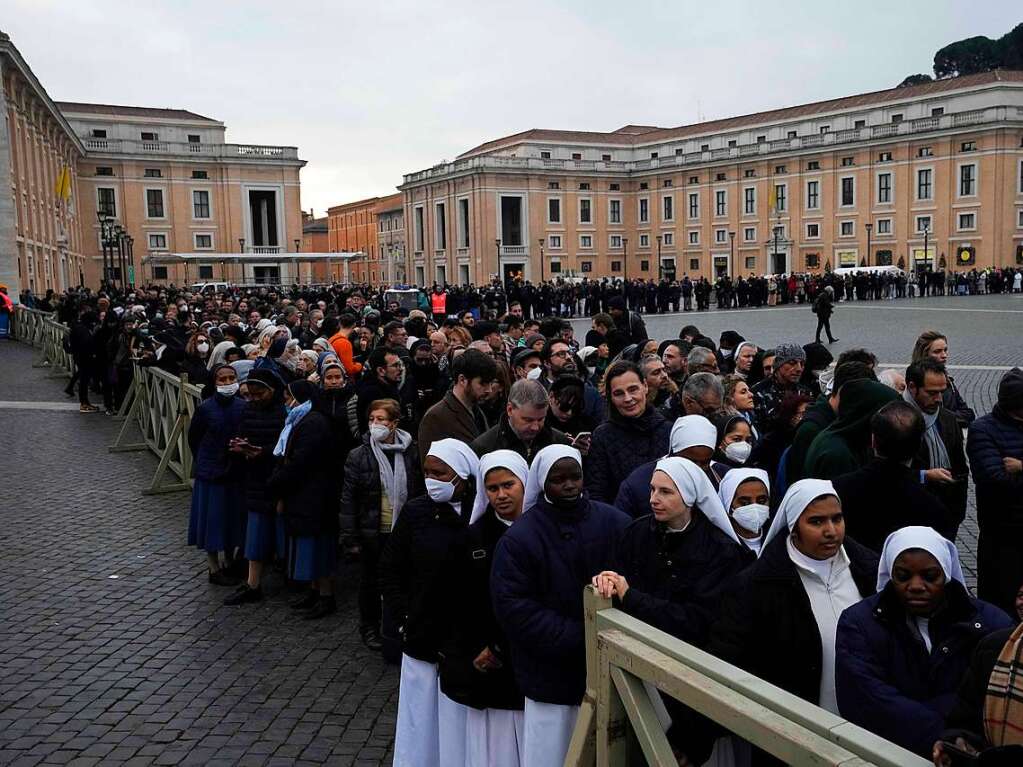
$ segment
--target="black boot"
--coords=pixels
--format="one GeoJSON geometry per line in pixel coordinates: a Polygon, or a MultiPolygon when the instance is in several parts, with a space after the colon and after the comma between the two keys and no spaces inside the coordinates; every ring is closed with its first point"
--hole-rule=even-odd
{"type": "Polygon", "coordinates": [[[362,642],[366,648],[374,652],[380,652],[383,646],[380,638],[379,629],[374,625],[361,625],[359,630],[362,642]]]}
{"type": "Polygon", "coordinates": [[[225,572],[224,570],[219,570],[215,572],[211,571],[208,574],[209,583],[216,585],[227,586],[234,586],[238,584],[239,580],[225,572]]]}
{"type": "Polygon", "coordinates": [[[234,594],[229,596],[224,599],[224,604],[228,606],[235,606],[248,603],[261,602],[264,598],[261,587],[252,588],[246,583],[239,587],[234,594]]]}
{"type": "Polygon", "coordinates": [[[319,600],[319,594],[314,590],[310,590],[306,595],[301,598],[290,603],[291,610],[305,610],[310,609],[316,606],[319,600]]]}
{"type": "Polygon", "coordinates": [[[308,612],[303,617],[304,620],[316,620],[332,614],[337,611],[336,598],[332,595],[319,597],[315,607],[308,612]]]}

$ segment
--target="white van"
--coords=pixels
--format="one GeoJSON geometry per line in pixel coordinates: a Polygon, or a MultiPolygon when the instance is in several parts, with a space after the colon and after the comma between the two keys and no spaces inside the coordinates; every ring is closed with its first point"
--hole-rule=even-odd
{"type": "Polygon", "coordinates": [[[196,283],[190,286],[191,293],[208,293],[227,292],[230,288],[230,284],[226,282],[204,282],[200,283],[196,283]]]}

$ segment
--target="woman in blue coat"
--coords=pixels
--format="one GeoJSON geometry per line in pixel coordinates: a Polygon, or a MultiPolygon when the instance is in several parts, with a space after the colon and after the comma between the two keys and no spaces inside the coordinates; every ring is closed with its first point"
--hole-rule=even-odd
{"type": "Polygon", "coordinates": [[[245,542],[245,524],[238,462],[228,453],[231,442],[237,436],[245,403],[237,394],[239,387],[236,373],[230,365],[220,365],[210,372],[216,393],[203,401],[193,415],[188,433],[189,447],[194,458],[194,481],[188,531],[188,544],[206,550],[210,583],[218,585],[233,585],[238,582],[221,567],[220,554],[227,563],[245,542]]]}
{"type": "Polygon", "coordinates": [[[836,693],[841,716],[924,757],[930,757],[935,742],[940,739],[946,717],[955,704],[957,690],[970,664],[971,655],[978,642],[990,632],[1012,625],[1012,620],[999,608],[971,597],[966,590],[956,547],[931,528],[917,526],[898,529],[885,542],[878,573],[878,593],[845,610],[838,623],[836,642],[836,693]]]}
{"type": "Polygon", "coordinates": [[[613,543],[631,520],[615,508],[588,498],[583,491],[582,457],[577,449],[563,445],[552,445],[536,453],[528,478],[523,516],[503,535],[495,551],[490,582],[495,616],[508,641],[516,680],[525,697],[524,722],[524,764],[534,767],[562,765],[585,689],[585,659],[583,590],[593,576],[612,565],[613,543]]]}

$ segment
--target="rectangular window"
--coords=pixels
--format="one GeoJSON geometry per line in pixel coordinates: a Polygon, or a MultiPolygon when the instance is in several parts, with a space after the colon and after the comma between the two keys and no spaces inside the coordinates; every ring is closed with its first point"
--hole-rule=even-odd
{"type": "Polygon", "coordinates": [[[891,235],[891,227],[892,219],[878,219],[876,225],[876,232],[880,235],[891,235]]]}
{"type": "Polygon", "coordinates": [[[204,170],[193,170],[191,173],[191,178],[193,179],[204,180],[208,179],[208,171],[204,170]]]}
{"type": "Polygon", "coordinates": [[[944,115],[944,107],[936,107],[931,109],[931,117],[939,117],[944,115]]]}
{"type": "Polygon", "coordinates": [[[850,221],[844,221],[840,223],[840,236],[846,237],[854,235],[854,222],[850,221]]]}
{"type": "Polygon", "coordinates": [[[572,160],[582,160],[582,154],[580,153],[572,153],[571,158],[572,156],[572,160]]]}
{"type": "Polygon", "coordinates": [[[892,195],[891,183],[892,183],[892,173],[882,173],[877,176],[878,183],[877,190],[877,202],[880,204],[890,204],[892,195]]]}
{"type": "Polygon", "coordinates": [[[699,230],[689,231],[688,236],[689,244],[694,245],[699,245],[699,230]]]}
{"type": "Polygon", "coordinates": [[[819,170],[820,166],[819,161],[810,161],[807,165],[807,170],[812,171],[819,170]]]}
{"type": "Polygon", "coordinates": [[[582,273],[588,273],[592,272],[592,261],[582,261],[580,265],[582,273]]]}
{"type": "Polygon", "coordinates": [[[609,191],[620,191],[620,184],[618,183],[613,183],[609,184],[609,191]]]}
{"type": "Polygon", "coordinates": [[[641,234],[639,237],[639,244],[641,248],[649,248],[649,234],[641,234]]]}
{"type": "Polygon", "coordinates": [[[101,214],[115,219],[117,215],[116,209],[115,192],[114,188],[109,188],[99,187],[97,190],[97,211],[101,214]]]}
{"type": "Polygon", "coordinates": [[[744,189],[744,213],[748,215],[755,214],[756,210],[756,191],[755,187],[748,187],[744,189]]]}
{"type": "Polygon", "coordinates": [[[602,161],[607,162],[613,161],[612,160],[612,155],[610,154],[602,154],[602,161]]]}
{"type": "Polygon", "coordinates": [[[744,241],[748,242],[752,242],[756,240],[756,229],[753,227],[745,227],[744,230],[744,241]]]}
{"type": "Polygon", "coordinates": [[[640,223],[648,223],[649,219],[649,201],[646,197],[639,199],[639,206],[638,215],[640,223]]]}
{"type": "Polygon", "coordinates": [[[646,190],[650,187],[649,186],[648,182],[641,182],[639,185],[639,189],[642,190],[646,190]]]}
{"type": "Polygon", "coordinates": [[[555,190],[560,189],[560,182],[554,181],[550,181],[552,182],[548,182],[548,189],[551,190],[555,190]]]}
{"type": "Polygon", "coordinates": [[[107,138],[107,131],[104,129],[92,129],[91,134],[92,138],[100,138],[102,139],[107,138]]]}
{"type": "Polygon", "coordinates": [[[211,234],[194,234],[194,246],[196,250],[211,250],[213,247],[213,238],[211,234]]]}
{"type": "Polygon", "coordinates": [[[581,198],[579,201],[579,223],[586,224],[592,223],[592,219],[591,200],[587,198],[581,198]]]}
{"type": "Polygon", "coordinates": [[[665,196],[663,199],[663,212],[662,221],[672,221],[674,216],[673,205],[673,197],[669,196],[665,196]]]}
{"type": "Polygon", "coordinates": [[[662,233],[662,241],[665,246],[673,246],[673,233],[669,232],[662,233]]]}
{"type": "Polygon", "coordinates": [[[698,193],[690,193],[688,197],[688,214],[690,219],[695,219],[699,218],[699,197],[698,193]]]}
{"type": "Polygon", "coordinates": [[[189,143],[200,143],[200,134],[188,134],[187,138],[189,143]]]}
{"type": "Polygon", "coordinates": [[[163,191],[159,189],[146,189],[147,215],[148,218],[162,218],[165,216],[163,198],[163,191]]]}
{"type": "Polygon", "coordinates": [[[458,247],[463,248],[468,248],[470,238],[469,215],[469,199],[462,198],[458,200],[458,247]]]}
{"type": "Polygon", "coordinates": [[[928,200],[932,199],[932,185],[933,171],[930,169],[919,169],[917,172],[917,200],[928,200]]]}
{"type": "Polygon", "coordinates": [[[852,206],[855,204],[855,181],[854,177],[843,177],[841,180],[841,207],[852,206]]]}
{"type": "Polygon", "coordinates": [[[817,210],[820,206],[820,201],[819,194],[820,184],[819,180],[807,181],[807,204],[806,206],[808,210],[817,210]]]}
{"type": "Polygon", "coordinates": [[[112,167],[104,166],[97,166],[95,170],[95,176],[112,176],[114,175],[112,167]]]}
{"type": "Polygon", "coordinates": [[[881,152],[879,155],[879,162],[892,162],[892,152],[881,152]]]}
{"type": "Polygon", "coordinates": [[[621,200],[613,199],[609,201],[609,223],[614,224],[619,224],[622,222],[621,209],[621,200]]]}
{"type": "Polygon", "coordinates": [[[916,216],[916,233],[922,233],[931,229],[931,216],[916,216]]]}
{"type": "Polygon", "coordinates": [[[548,151],[541,151],[541,159],[550,159],[552,154],[548,151]]]}
{"type": "Polygon", "coordinates": [[[673,187],[673,181],[670,179],[664,179],[662,185],[665,188],[669,188],[673,187]]]}
{"type": "Polygon", "coordinates": [[[830,125],[822,125],[819,130],[820,134],[826,134],[830,132],[830,125]]]}
{"type": "Polygon", "coordinates": [[[958,228],[960,231],[967,230],[972,230],[976,228],[976,213],[960,213],[958,216],[958,228]]]}
{"type": "Polygon", "coordinates": [[[561,263],[558,261],[553,261],[549,263],[551,273],[561,273],[561,263]]]}
{"type": "Polygon", "coordinates": [[[820,225],[817,223],[810,223],[806,225],[806,235],[807,239],[816,239],[820,237],[820,225]]]}
{"type": "Polygon", "coordinates": [[[165,266],[153,266],[152,269],[153,278],[159,280],[166,280],[168,277],[168,268],[165,266]]]}
{"type": "Polygon", "coordinates": [[[144,169],[144,177],[149,178],[158,178],[162,177],[162,173],[160,169],[146,168],[148,169],[144,169]]]}
{"type": "Polygon", "coordinates": [[[659,155],[658,152],[651,152],[650,155],[650,159],[657,159],[659,155]]]}
{"type": "Polygon", "coordinates": [[[797,131],[788,131],[787,134],[787,139],[791,140],[797,138],[797,131]]]}
{"type": "Polygon", "coordinates": [[[1017,209],[1017,229],[1023,229],[1023,209],[1017,209]]]}
{"type": "Polygon", "coordinates": [[[622,249],[622,236],[616,234],[609,236],[609,247],[612,249],[622,249]]]}
{"type": "Polygon", "coordinates": [[[697,176],[690,176],[689,179],[689,184],[698,184],[699,182],[699,177],[697,176]]]}
{"type": "Polygon", "coordinates": [[[959,196],[972,196],[976,194],[976,165],[972,164],[968,164],[960,166],[959,196]]]}
{"type": "Polygon", "coordinates": [[[722,229],[715,229],[715,241],[718,243],[723,243],[727,241],[727,234],[726,230],[722,229]]]}
{"type": "Polygon", "coordinates": [[[933,155],[931,147],[927,146],[918,148],[917,157],[928,157],[933,155]]]}
{"type": "Polygon", "coordinates": [[[585,249],[592,249],[592,235],[580,235],[580,248],[585,249]]]}
{"type": "Polygon", "coordinates": [[[425,232],[424,209],[420,206],[414,209],[414,232],[413,230],[414,250],[417,252],[422,252],[425,238],[425,232]]]}
{"type": "Polygon", "coordinates": [[[866,125],[866,120],[862,119],[854,120],[854,129],[863,129],[866,125]]]}
{"type": "Polygon", "coordinates": [[[435,206],[436,219],[435,232],[435,248],[438,250],[446,250],[447,245],[446,228],[446,207],[445,203],[437,203],[435,206]]]}
{"type": "Polygon", "coordinates": [[[550,198],[548,201],[548,223],[557,224],[561,224],[561,200],[557,198],[550,198]]]}
{"type": "Polygon", "coordinates": [[[851,167],[854,163],[854,157],[843,157],[841,161],[842,167],[851,167]]]}
{"type": "Polygon", "coordinates": [[[717,173],[715,177],[716,182],[717,181],[723,181],[727,178],[725,173],[717,173]]]}
{"type": "Polygon", "coordinates": [[[756,173],[755,169],[746,169],[744,172],[744,177],[747,178],[752,178],[756,177],[756,173]]]}
{"type": "Polygon", "coordinates": [[[210,193],[206,190],[194,190],[192,195],[193,197],[193,218],[200,219],[206,219],[210,218],[210,193]]]}
{"type": "Polygon", "coordinates": [[[158,133],[152,132],[140,132],[141,141],[146,142],[154,142],[159,141],[158,133]]]}
{"type": "Polygon", "coordinates": [[[150,250],[167,250],[167,239],[165,234],[156,234],[152,233],[148,235],[148,244],[150,250]]]}
{"type": "Polygon", "coordinates": [[[715,216],[725,216],[727,213],[727,205],[726,190],[717,190],[715,193],[715,216]]]}
{"type": "Polygon", "coordinates": [[[976,151],[976,142],[972,141],[968,141],[966,142],[962,142],[960,151],[965,152],[976,151]]]}
{"type": "Polygon", "coordinates": [[[777,184],[775,187],[775,210],[778,212],[783,212],[787,210],[787,184],[777,184]]]}
{"type": "Polygon", "coordinates": [[[588,182],[581,182],[583,183],[579,183],[579,190],[583,191],[590,190],[590,183],[588,182]]]}
{"type": "Polygon", "coordinates": [[[551,249],[558,250],[562,248],[562,239],[561,235],[549,235],[549,248],[551,249]]]}
{"type": "Polygon", "coordinates": [[[689,263],[690,267],[690,271],[698,272],[700,267],[699,260],[698,258],[691,258],[689,263]]]}
{"type": "Polygon", "coordinates": [[[640,270],[644,272],[649,271],[649,261],[647,260],[641,260],[640,263],[640,270]]]}
{"type": "Polygon", "coordinates": [[[777,174],[782,174],[786,173],[786,165],[777,165],[774,169],[774,173],[777,174]]]}

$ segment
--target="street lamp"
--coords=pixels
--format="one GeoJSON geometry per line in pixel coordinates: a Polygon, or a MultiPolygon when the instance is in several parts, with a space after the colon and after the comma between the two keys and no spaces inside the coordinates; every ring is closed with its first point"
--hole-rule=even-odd
{"type": "Polygon", "coordinates": [[[734,265],[734,245],[735,237],[736,233],[733,231],[729,231],[730,246],[729,265],[729,276],[735,276],[734,265]]]}
{"type": "Polygon", "coordinates": [[[503,274],[503,269],[501,266],[501,238],[495,238],[495,245],[497,257],[496,265],[499,270],[504,278],[506,290],[509,287],[507,277],[508,276],[503,274]]]}
{"type": "Polygon", "coordinates": [[[866,223],[864,224],[867,236],[867,250],[866,259],[868,267],[872,265],[871,242],[871,235],[873,227],[872,223],[866,223]]]}
{"type": "Polygon", "coordinates": [[[540,238],[538,241],[540,257],[540,261],[541,283],[545,281],[544,253],[544,238],[540,238]]]}
{"type": "Polygon", "coordinates": [[[929,223],[925,222],[923,227],[924,235],[924,257],[923,255],[925,266],[929,259],[928,237],[929,239],[929,223]]]}
{"type": "Polygon", "coordinates": [[[113,252],[113,245],[112,241],[113,235],[114,219],[100,210],[97,214],[97,216],[101,229],[101,243],[103,259],[103,274],[101,282],[110,283],[111,279],[113,252]]]}
{"type": "Polygon", "coordinates": [[[126,237],[127,255],[127,259],[129,267],[129,282],[130,288],[134,290],[135,286],[135,268],[133,252],[133,237],[129,235],[126,237]]]}
{"type": "Polygon", "coordinates": [[[658,271],[658,281],[663,280],[663,264],[661,256],[662,236],[661,234],[656,235],[657,249],[658,271]]]}

